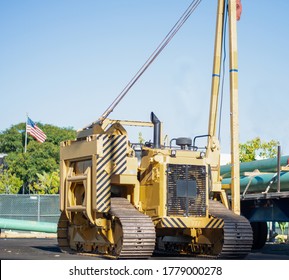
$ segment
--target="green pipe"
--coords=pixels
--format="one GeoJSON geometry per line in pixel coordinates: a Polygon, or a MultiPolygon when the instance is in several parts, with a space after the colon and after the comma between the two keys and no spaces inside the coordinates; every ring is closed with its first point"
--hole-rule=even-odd
{"type": "MultiPolygon", "coordinates": [[[[277,170],[277,158],[273,158],[269,159],[259,160],[248,162],[246,162],[240,163],[240,172],[241,176],[245,172],[251,172],[257,169],[261,172],[276,172],[277,170]]],[[[230,178],[231,176],[231,164],[226,164],[228,165],[222,165],[220,169],[220,173],[223,178],[230,178]]],[[[289,157],[288,155],[286,156],[281,156],[280,161],[280,166],[284,166],[288,165],[289,157]]]]}
{"type": "Polygon", "coordinates": [[[0,229],[8,229],[26,231],[44,232],[49,233],[56,233],[57,231],[57,224],[55,223],[41,222],[24,220],[8,219],[6,219],[0,218],[0,229]]]}
{"type": "MultiPolygon", "coordinates": [[[[265,173],[267,174],[262,174],[252,177],[245,176],[241,176],[240,181],[240,189],[242,194],[246,187],[250,182],[250,185],[248,189],[247,188],[247,193],[257,193],[264,192],[272,179],[276,173],[265,173]]],[[[280,175],[280,183],[281,187],[280,191],[289,191],[289,172],[281,172],[280,175]]],[[[269,192],[275,191],[276,193],[277,189],[277,179],[276,177],[274,182],[271,186],[269,192]]],[[[226,178],[222,180],[222,184],[230,184],[231,182],[231,178],[226,178]]]]}

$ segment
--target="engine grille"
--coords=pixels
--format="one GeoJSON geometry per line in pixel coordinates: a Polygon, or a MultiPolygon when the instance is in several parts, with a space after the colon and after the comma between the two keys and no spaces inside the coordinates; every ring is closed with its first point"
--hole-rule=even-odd
{"type": "Polygon", "coordinates": [[[206,216],[206,166],[181,165],[173,164],[169,164],[167,171],[167,188],[168,192],[167,197],[167,215],[194,216],[206,216]]]}

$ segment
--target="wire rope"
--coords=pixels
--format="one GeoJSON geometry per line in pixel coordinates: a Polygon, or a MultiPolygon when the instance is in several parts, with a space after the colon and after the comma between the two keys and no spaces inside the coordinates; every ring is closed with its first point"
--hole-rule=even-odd
{"type": "Polygon", "coordinates": [[[128,83],[119,94],[107,109],[101,116],[97,121],[86,127],[87,128],[91,126],[96,123],[102,123],[102,121],[108,117],[108,116],[114,109],[128,92],[153,62],[163,50],[169,43],[175,35],[195,10],[201,2],[203,0],[193,0],[189,6],[176,23],[165,37],[154,51],[147,60],[128,83]]]}

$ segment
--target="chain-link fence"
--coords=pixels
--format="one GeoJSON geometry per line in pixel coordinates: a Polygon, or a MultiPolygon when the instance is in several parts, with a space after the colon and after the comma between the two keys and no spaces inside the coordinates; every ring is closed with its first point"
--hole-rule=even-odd
{"type": "Polygon", "coordinates": [[[59,195],[10,195],[2,194],[0,197],[0,218],[14,219],[23,220],[28,220],[32,221],[45,222],[57,223],[60,215],[59,204],[59,195]]]}

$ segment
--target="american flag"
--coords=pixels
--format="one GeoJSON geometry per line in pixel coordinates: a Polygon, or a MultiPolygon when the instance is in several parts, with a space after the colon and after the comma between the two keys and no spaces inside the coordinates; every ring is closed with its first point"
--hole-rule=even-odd
{"type": "Polygon", "coordinates": [[[37,127],[36,123],[35,123],[28,117],[26,125],[26,129],[27,133],[33,137],[39,142],[43,143],[46,139],[47,136],[46,135],[41,129],[37,127]]]}

